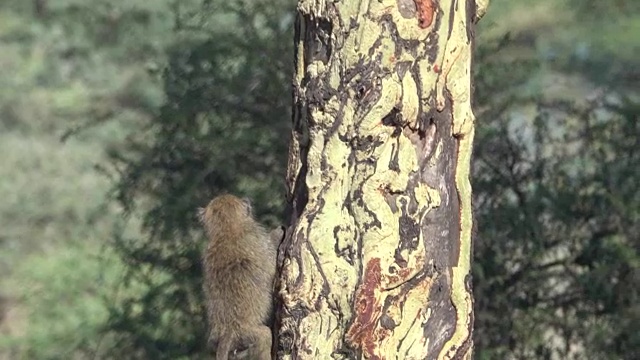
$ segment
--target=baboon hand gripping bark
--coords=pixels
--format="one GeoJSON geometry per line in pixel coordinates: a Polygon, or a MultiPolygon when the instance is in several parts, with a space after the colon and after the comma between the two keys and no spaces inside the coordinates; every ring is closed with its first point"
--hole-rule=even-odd
{"type": "Polygon", "coordinates": [[[231,195],[222,195],[210,201],[206,208],[200,209],[199,217],[209,239],[203,258],[204,286],[208,319],[210,328],[209,339],[210,346],[216,347],[216,360],[228,360],[229,352],[248,345],[250,359],[267,360],[271,359],[272,334],[268,325],[271,321],[273,308],[273,280],[275,274],[277,246],[265,229],[253,217],[250,202],[231,195]]]}

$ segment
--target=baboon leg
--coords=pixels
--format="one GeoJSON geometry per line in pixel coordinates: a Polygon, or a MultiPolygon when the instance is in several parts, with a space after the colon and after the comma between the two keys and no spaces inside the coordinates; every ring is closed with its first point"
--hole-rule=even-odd
{"type": "Polygon", "coordinates": [[[271,329],[267,326],[261,325],[253,328],[247,329],[247,337],[253,345],[251,348],[251,360],[271,360],[271,354],[272,338],[271,329]]]}
{"type": "Polygon", "coordinates": [[[232,348],[234,340],[231,336],[227,335],[223,335],[225,336],[221,336],[218,340],[218,344],[216,350],[216,360],[228,360],[228,355],[232,348]]]}

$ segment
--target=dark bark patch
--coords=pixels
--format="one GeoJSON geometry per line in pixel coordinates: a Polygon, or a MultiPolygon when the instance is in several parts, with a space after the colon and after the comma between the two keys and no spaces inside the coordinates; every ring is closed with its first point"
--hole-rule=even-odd
{"type": "Polygon", "coordinates": [[[406,214],[406,211],[403,212],[399,219],[400,245],[401,249],[415,250],[418,246],[418,241],[421,229],[418,223],[411,217],[406,214]]]}
{"type": "Polygon", "coordinates": [[[399,296],[388,296],[385,300],[385,302],[382,308],[382,314],[380,318],[380,327],[384,329],[389,331],[393,331],[397,326],[396,322],[387,314],[389,307],[396,306],[396,302],[399,300],[399,296]]]}
{"type": "Polygon", "coordinates": [[[383,314],[380,319],[380,325],[383,329],[391,331],[397,326],[391,317],[390,318],[387,314],[383,314]]]}
{"type": "Polygon", "coordinates": [[[438,127],[435,142],[442,142],[442,151],[436,160],[434,165],[425,164],[422,170],[422,181],[431,187],[439,190],[441,203],[439,207],[432,209],[425,215],[423,227],[427,258],[434,259],[439,268],[448,268],[456,264],[458,259],[460,239],[460,207],[457,191],[455,187],[455,165],[457,160],[458,142],[452,135],[452,121],[450,111],[448,107],[441,113],[437,113],[434,124],[438,127]]]}
{"type": "MultiPolygon", "coordinates": [[[[307,108],[299,101],[294,104],[293,121],[294,126],[292,136],[297,139],[297,142],[292,142],[290,146],[298,146],[299,159],[301,166],[297,174],[289,170],[290,175],[287,180],[287,186],[289,191],[287,193],[287,204],[285,210],[285,223],[289,226],[296,223],[308,201],[308,191],[305,180],[308,169],[308,154],[309,148],[306,143],[309,136],[308,131],[308,127],[306,122],[308,117],[307,108]]],[[[288,233],[293,229],[290,229],[286,232],[288,233]]],[[[293,166],[292,162],[289,166],[293,166]]]]}
{"type": "MultiPolygon", "coordinates": [[[[371,219],[371,221],[361,224],[363,232],[369,231],[373,228],[380,228],[383,226],[379,220],[375,211],[373,211],[367,207],[363,199],[363,193],[361,189],[356,189],[353,193],[353,197],[352,201],[354,201],[371,219]]],[[[366,181],[369,179],[365,179],[365,183],[366,181]]]]}
{"type": "Polygon", "coordinates": [[[382,40],[383,39],[379,38],[377,39],[376,39],[368,51],[368,55],[369,57],[373,57],[378,51],[379,48],[382,44],[382,40]]]}
{"type": "Polygon", "coordinates": [[[446,274],[450,270],[446,269],[444,273],[442,272],[437,275],[428,297],[429,301],[428,307],[432,310],[430,318],[423,326],[424,335],[431,340],[429,350],[426,359],[435,359],[442,348],[452,335],[455,329],[456,321],[456,312],[450,298],[450,291],[451,285],[446,274]]]}
{"type": "Polygon", "coordinates": [[[403,250],[415,251],[418,248],[421,229],[420,225],[407,213],[408,203],[402,203],[402,213],[399,218],[399,237],[400,239],[399,244],[394,253],[394,260],[401,268],[405,268],[407,266],[407,262],[402,255],[403,250]]]}
{"type": "MultiPolygon", "coordinates": [[[[324,108],[324,104],[326,104],[330,99],[339,95],[337,91],[324,82],[324,80],[320,78],[312,78],[307,81],[305,95],[309,106],[315,106],[319,108],[324,108]]],[[[313,125],[315,123],[310,121],[310,125],[313,125]]]]}
{"type": "Polygon", "coordinates": [[[355,258],[356,254],[355,251],[351,245],[347,245],[344,249],[339,249],[338,244],[341,234],[340,236],[341,231],[344,234],[349,234],[353,231],[346,229],[339,225],[339,226],[334,227],[333,231],[334,239],[334,250],[337,255],[349,263],[352,267],[355,263],[355,258]]]}
{"type": "Polygon", "coordinates": [[[381,146],[383,143],[380,139],[375,139],[372,135],[368,135],[364,137],[357,136],[352,139],[350,143],[352,149],[362,152],[371,152],[377,147],[381,146]]]}
{"type": "Polygon", "coordinates": [[[400,172],[399,159],[399,146],[397,143],[393,144],[392,145],[392,153],[390,157],[388,167],[389,169],[398,173],[400,172]]]}
{"type": "Polygon", "coordinates": [[[384,195],[385,201],[389,207],[389,208],[393,214],[396,214],[399,210],[399,208],[396,203],[397,195],[390,192],[389,189],[385,189],[384,195]]]}
{"type": "Polygon", "coordinates": [[[408,61],[404,61],[402,62],[398,62],[396,65],[396,72],[398,76],[398,78],[402,79],[405,76],[406,72],[410,70],[412,64],[413,63],[408,61]]]}
{"type": "Polygon", "coordinates": [[[393,107],[389,113],[383,117],[382,121],[381,121],[383,125],[387,126],[394,127],[394,130],[391,136],[393,137],[397,137],[401,134],[403,125],[403,120],[401,112],[397,107],[393,107]]]}
{"type": "MultiPolygon", "coordinates": [[[[355,119],[362,120],[372,107],[381,97],[382,86],[380,70],[380,57],[377,58],[361,59],[350,69],[346,71],[344,77],[341,78],[341,83],[339,87],[339,93],[343,94],[340,98],[342,103],[346,103],[349,96],[347,89],[351,89],[355,95],[356,110],[355,119]]],[[[355,120],[357,126],[359,121],[355,120]]]]}
{"type": "Polygon", "coordinates": [[[442,150],[431,166],[426,161],[421,169],[421,181],[429,186],[438,190],[440,194],[440,205],[436,208],[430,209],[424,217],[422,228],[425,245],[426,259],[433,259],[433,270],[435,281],[429,296],[429,306],[432,315],[423,326],[425,336],[435,342],[430,347],[428,358],[435,358],[446,342],[452,335],[456,326],[456,312],[451,300],[451,267],[457,264],[460,248],[460,206],[457,190],[455,186],[455,166],[458,154],[458,142],[452,134],[451,102],[447,101],[443,112],[431,112],[424,115],[423,126],[436,126],[438,131],[430,131],[431,141],[435,144],[441,143],[442,150]]]}
{"type": "Polygon", "coordinates": [[[286,355],[291,354],[293,349],[294,341],[296,337],[293,329],[289,328],[290,329],[283,329],[278,333],[277,340],[277,355],[286,355]]]}
{"type": "MultiPolygon", "coordinates": [[[[438,48],[439,33],[435,32],[431,32],[425,41],[426,57],[430,64],[434,64],[437,58],[438,51],[439,47],[438,48]]],[[[439,17],[436,21],[436,29],[439,25],[437,24],[441,21],[439,17]]]]}
{"type": "Polygon", "coordinates": [[[306,46],[305,47],[305,62],[308,63],[319,60],[326,64],[328,63],[332,55],[333,47],[332,42],[333,24],[327,18],[317,17],[313,17],[309,14],[304,14],[305,31],[304,38],[306,46]]]}
{"type": "Polygon", "coordinates": [[[432,91],[429,96],[428,105],[429,110],[420,114],[418,118],[418,128],[420,131],[424,131],[430,126],[428,125],[434,124],[435,120],[438,115],[435,105],[435,95],[436,97],[435,91],[432,91]]]}

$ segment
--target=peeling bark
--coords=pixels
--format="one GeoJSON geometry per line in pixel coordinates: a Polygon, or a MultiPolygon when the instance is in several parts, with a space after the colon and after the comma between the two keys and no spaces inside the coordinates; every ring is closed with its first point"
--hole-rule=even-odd
{"type": "Polygon", "coordinates": [[[300,0],[296,21],[296,66],[293,84],[294,110],[287,179],[290,223],[279,256],[277,355],[281,359],[471,359],[473,315],[470,272],[472,215],[469,170],[475,120],[471,109],[471,52],[474,22],[484,13],[487,1],[423,0],[376,0],[344,1],[300,0]]]}

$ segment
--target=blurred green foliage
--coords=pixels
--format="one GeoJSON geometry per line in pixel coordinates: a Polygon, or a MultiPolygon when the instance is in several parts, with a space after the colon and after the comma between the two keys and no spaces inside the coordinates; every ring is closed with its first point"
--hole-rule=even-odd
{"type": "MultiPolygon", "coordinates": [[[[128,136],[156,112],[164,97],[159,76],[150,75],[146,69],[149,61],[162,61],[165,52],[147,52],[133,61],[124,62],[119,53],[99,46],[99,39],[89,39],[88,34],[102,25],[85,16],[71,16],[76,5],[91,10],[93,5],[85,2],[51,2],[46,17],[40,21],[34,19],[30,1],[3,1],[0,5],[0,148],[2,155],[0,174],[0,275],[0,359],[57,359],[86,358],[107,347],[110,339],[101,332],[109,316],[107,304],[117,300],[125,272],[123,263],[108,244],[115,226],[121,223],[119,206],[109,200],[107,191],[112,185],[110,179],[96,171],[96,164],[106,161],[108,148],[122,146],[128,136]],[[62,143],[61,138],[67,131],[98,123],[104,124],[86,130],[62,143]]],[[[138,233],[136,222],[130,222],[130,233],[138,233]]],[[[165,34],[173,30],[166,24],[165,34]]],[[[140,36],[139,43],[144,44],[146,39],[140,36]]],[[[136,289],[123,289],[125,294],[136,289]]]]}
{"type": "MultiPolygon", "coordinates": [[[[124,358],[129,359],[192,359],[205,358],[199,256],[202,235],[195,222],[195,210],[216,193],[227,191],[252,197],[260,219],[271,226],[282,221],[284,182],[290,113],[290,80],[293,64],[293,0],[156,0],[4,0],[0,6],[0,150],[3,155],[0,174],[0,274],[0,356],[4,359],[124,358]]],[[[640,359],[640,238],[639,156],[635,150],[639,134],[640,9],[637,1],[551,0],[520,1],[494,0],[478,31],[475,70],[477,131],[473,181],[478,231],[475,243],[476,353],[477,359],[640,359]]]]}

